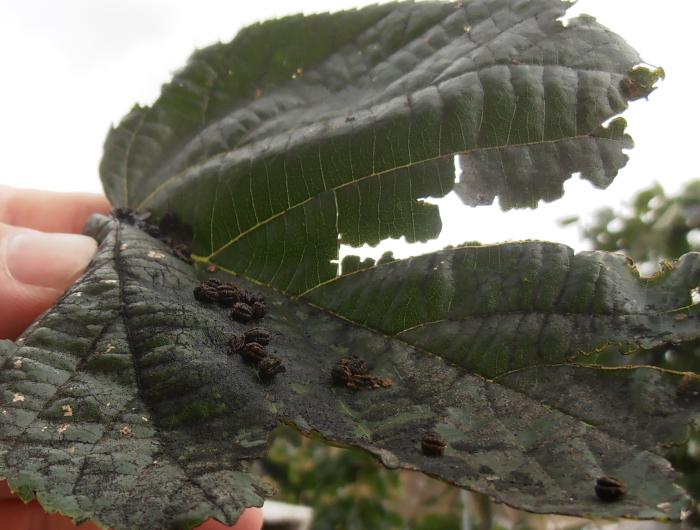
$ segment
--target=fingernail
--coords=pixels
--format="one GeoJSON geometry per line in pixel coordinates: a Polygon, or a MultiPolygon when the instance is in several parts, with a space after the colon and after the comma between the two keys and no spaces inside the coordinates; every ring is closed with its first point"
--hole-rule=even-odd
{"type": "Polygon", "coordinates": [[[86,236],[73,234],[51,234],[33,231],[28,231],[11,235],[8,239],[6,245],[6,262],[7,268],[12,277],[19,282],[30,285],[60,289],[65,289],[82,273],[96,251],[96,242],[91,238],[86,236]]]}

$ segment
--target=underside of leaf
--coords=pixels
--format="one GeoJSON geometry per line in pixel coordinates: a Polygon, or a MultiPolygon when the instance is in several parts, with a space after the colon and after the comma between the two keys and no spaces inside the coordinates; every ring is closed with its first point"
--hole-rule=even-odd
{"type": "Polygon", "coordinates": [[[259,506],[270,489],[247,470],[247,462],[265,455],[269,434],[280,422],[337,445],[363,448],[389,467],[415,469],[530,512],[678,520],[687,499],[661,450],[686,439],[688,422],[699,419],[698,376],[646,366],[596,366],[597,353],[645,348],[699,339],[700,313],[690,294],[700,282],[700,255],[688,254],[662,274],[644,279],[623,257],[602,253],[574,253],[565,246],[532,241],[489,246],[463,246],[406,260],[383,259],[376,265],[346,258],[338,271],[339,245],[375,244],[390,237],[422,242],[440,234],[438,206],[425,201],[455,192],[469,206],[499,201],[503,209],[531,206],[562,196],[562,183],[577,171],[599,188],[607,186],[625,163],[632,142],[620,117],[629,101],[647,96],[663,73],[636,66],[641,59],[623,40],[585,15],[561,24],[569,4],[560,0],[473,0],[456,4],[433,2],[385,4],[337,14],[290,17],[245,28],[232,42],[197,51],[151,107],[135,107],[107,137],[100,175],[113,205],[149,209],[156,220],[173,214],[192,227],[196,269],[172,256],[169,248],[118,216],[93,218],[88,230],[101,244],[85,275],[14,344],[0,341],[0,473],[25,500],[36,496],[46,509],[119,529],[192,528],[210,516],[231,525],[246,506],[259,506]],[[269,373],[231,349],[228,342],[252,327],[235,320],[252,309],[235,308],[233,321],[222,307],[193,292],[212,266],[217,278],[263,296],[268,314],[258,323],[270,331],[269,353],[280,359],[269,373]],[[623,481],[628,492],[613,503],[598,499],[594,486],[601,476],[623,481]],[[425,451],[425,436],[446,444],[437,451],[425,451]]]}
{"type": "MultiPolygon", "coordinates": [[[[169,255],[167,248],[134,227],[106,218],[95,218],[90,232],[101,241],[99,253],[83,278],[12,346],[2,342],[0,472],[26,500],[35,494],[45,508],[115,528],[191,527],[210,516],[231,524],[245,506],[259,505],[267,489],[246,471],[245,461],[265,455],[268,433],[281,422],[339,445],[360,447],[376,455],[386,466],[416,469],[523,509],[539,512],[593,516],[677,519],[687,499],[675,484],[676,474],[659,452],[661,444],[682,443],[688,422],[698,415],[699,396],[681,391],[684,376],[651,367],[600,368],[567,362],[542,362],[534,349],[524,368],[488,379],[394,336],[238,277],[218,276],[264,295],[270,311],[262,323],[271,333],[270,349],[283,360],[287,371],[266,383],[241,356],[229,353],[228,340],[251,326],[230,321],[224,308],[196,301],[192,289],[199,283],[194,269],[169,255]],[[367,360],[373,374],[391,382],[386,389],[355,390],[334,384],[331,372],[338,361],[354,353],[367,360]],[[629,493],[617,503],[605,503],[595,498],[594,481],[605,474],[626,482],[629,493]],[[439,432],[448,442],[443,457],[427,456],[421,451],[421,438],[429,431],[439,432]]],[[[677,269],[658,281],[680,285],[695,273],[698,255],[688,255],[677,269]]],[[[441,253],[424,259],[448,258],[457,276],[471,265],[454,257],[483,249],[472,247],[441,253]]],[[[610,298],[634,300],[637,285],[620,281],[610,298]]],[[[685,332],[680,329],[667,332],[669,340],[685,332]]],[[[359,274],[372,275],[392,263],[359,274]]],[[[541,243],[531,243],[533,251],[541,251],[541,243]]]]}

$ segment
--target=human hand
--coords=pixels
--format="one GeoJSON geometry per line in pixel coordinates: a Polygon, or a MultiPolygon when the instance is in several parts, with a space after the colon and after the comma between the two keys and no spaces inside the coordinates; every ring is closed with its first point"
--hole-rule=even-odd
{"type": "MultiPolygon", "coordinates": [[[[14,339],[41,313],[53,305],[57,299],[83,272],[96,251],[96,242],[89,237],[80,234],[87,219],[92,213],[107,213],[111,208],[103,196],[84,193],[58,193],[17,189],[0,185],[0,302],[0,339],[7,338],[14,339]]],[[[44,512],[36,501],[25,504],[8,489],[6,482],[0,482],[0,519],[3,528],[11,530],[66,530],[78,528],[82,530],[99,530],[96,525],[88,522],[76,528],[68,517],[44,512]]],[[[200,526],[196,530],[259,530],[262,526],[262,511],[256,507],[245,511],[237,523],[231,528],[211,519],[200,526]]]]}

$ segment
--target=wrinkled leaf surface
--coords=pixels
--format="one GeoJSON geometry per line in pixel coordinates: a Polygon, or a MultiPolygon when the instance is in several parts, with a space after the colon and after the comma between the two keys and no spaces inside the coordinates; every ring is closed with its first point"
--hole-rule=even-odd
{"type": "Polygon", "coordinates": [[[632,146],[622,117],[602,125],[628,107],[623,79],[640,58],[622,39],[588,17],[575,18],[565,28],[559,20],[570,4],[555,0],[477,0],[461,3],[430,2],[387,4],[339,14],[287,18],[246,28],[230,43],[197,51],[152,107],[136,107],[108,137],[100,174],[113,205],[175,212],[195,229],[195,254],[291,294],[299,294],[336,275],[339,244],[359,245],[403,236],[410,242],[435,238],[442,228],[437,206],[422,199],[441,197],[453,190],[468,204],[490,204],[499,195],[503,208],[533,206],[541,199],[551,200],[562,195],[562,182],[578,171],[597,186],[606,187],[628,158],[621,151],[632,146]],[[455,155],[462,173],[455,185],[455,155]]]}
{"type": "Polygon", "coordinates": [[[193,228],[197,270],[172,257],[165,246],[133,227],[107,218],[95,218],[90,228],[101,248],[86,274],[15,343],[0,342],[0,472],[25,499],[36,495],[45,508],[116,528],[191,527],[210,516],[232,524],[245,506],[259,505],[269,489],[247,470],[247,461],[264,456],[269,432],[281,422],[334,444],[364,448],[388,466],[419,470],[529,511],[594,516],[678,519],[686,499],[661,451],[662,444],[681,443],[698,411],[697,377],[647,367],[599,367],[594,354],[614,348],[624,352],[698,338],[700,318],[689,292],[699,284],[700,256],[689,253],[674,268],[654,278],[642,278],[620,257],[602,253],[574,253],[563,245],[535,242],[459,248],[373,266],[338,259],[340,244],[374,244],[389,237],[420,241],[435,237],[442,227],[437,207],[423,200],[455,192],[469,205],[487,204],[497,197],[504,208],[529,206],[561,196],[563,181],[575,172],[604,188],[624,164],[631,142],[619,113],[652,90],[660,72],[629,73],[640,57],[618,37],[586,16],[559,23],[568,5],[558,0],[477,0],[456,4],[430,2],[389,4],[336,14],[292,17],[245,28],[232,43],[197,51],[152,107],[136,107],[108,136],[100,174],[112,204],[152,210],[156,218],[172,211],[193,228]],[[263,382],[251,365],[226,350],[229,337],[250,327],[230,321],[225,310],[194,301],[192,290],[213,263],[219,276],[264,294],[270,310],[263,323],[273,334],[271,346],[287,367],[273,382],[263,382]],[[366,359],[375,375],[393,380],[389,388],[354,390],[333,384],[329,373],[338,360],[354,353],[366,359]],[[593,492],[596,477],[612,474],[627,483],[628,494],[616,503],[602,503],[593,492]],[[444,457],[422,454],[421,437],[432,429],[448,440],[444,457]]]}
{"type": "MultiPolygon", "coordinates": [[[[235,277],[234,282],[263,294],[271,311],[261,323],[273,333],[270,348],[284,360],[287,371],[266,384],[240,356],[228,353],[228,338],[251,327],[230,320],[225,309],[195,301],[192,289],[199,283],[194,269],[170,255],[167,247],[133,227],[104,217],[93,220],[93,233],[101,240],[100,251],[85,276],[14,345],[2,343],[0,472],[25,499],[35,494],[46,508],[118,528],[188,527],[210,516],[232,524],[244,506],[259,505],[267,489],[245,469],[247,460],[264,456],[269,433],[280,421],[336,444],[356,446],[374,453],[386,466],[419,470],[527,510],[584,515],[677,518],[686,498],[674,483],[676,474],[659,454],[659,445],[683,441],[687,423],[697,415],[700,399],[695,392],[682,392],[683,376],[650,367],[607,369],[567,362],[565,358],[542,359],[538,344],[528,338],[526,324],[518,356],[529,360],[516,369],[485,379],[483,369],[446,354],[443,345],[454,337],[454,329],[436,327],[434,342],[416,346],[395,330],[384,330],[369,320],[355,324],[342,315],[235,277]],[[331,369],[340,358],[360,353],[378,376],[392,378],[393,386],[374,390],[354,390],[332,384],[331,369]],[[593,482],[600,475],[614,475],[628,483],[629,493],[618,503],[603,503],[594,497],[593,482]],[[420,447],[422,435],[430,429],[442,433],[449,443],[443,457],[424,456],[420,447]]],[[[343,281],[369,281],[384,268],[403,265],[419,270],[426,260],[451,259],[454,279],[442,278],[444,288],[458,288],[460,272],[470,272],[485,248],[467,247],[359,272],[343,281]],[[456,257],[473,254],[472,261],[460,262],[456,257]]],[[[687,255],[679,267],[656,281],[676,285],[697,277],[699,255],[687,255]]],[[[599,327],[598,341],[609,335],[616,340],[633,342],[636,330],[608,329],[589,314],[589,327],[599,327]]],[[[633,299],[639,295],[639,279],[610,287],[609,299],[633,299]]],[[[666,322],[653,314],[636,316],[652,336],[666,322]]],[[[567,334],[571,349],[591,347],[588,334],[567,334]]],[[[482,295],[492,298],[504,292],[496,282],[483,282],[482,295]]],[[[508,341],[509,336],[474,336],[475,344],[508,341]]],[[[664,304],[684,304],[687,292],[675,296],[670,288],[664,304]]],[[[550,318],[575,321],[577,316],[545,309],[550,318]]],[[[668,327],[667,339],[682,338],[687,329],[668,327]]],[[[580,271],[598,269],[599,260],[581,260],[580,271]]],[[[512,278],[516,263],[502,263],[501,274],[512,278]]],[[[542,253],[542,243],[533,243],[519,252],[542,253]]],[[[525,317],[537,322],[540,312],[522,307],[525,317]]],[[[558,246],[550,251],[570,256],[568,249],[558,246]]],[[[418,298],[406,306],[420,308],[418,298]]],[[[494,353],[484,347],[483,358],[494,353]]]]}

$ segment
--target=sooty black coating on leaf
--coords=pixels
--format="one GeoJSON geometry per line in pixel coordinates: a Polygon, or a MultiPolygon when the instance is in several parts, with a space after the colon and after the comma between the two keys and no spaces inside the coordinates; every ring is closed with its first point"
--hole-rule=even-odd
{"type": "Polygon", "coordinates": [[[270,309],[264,325],[274,339],[270,344],[285,370],[276,361],[260,373],[239,355],[230,355],[230,337],[243,335],[251,326],[231,321],[220,305],[197,302],[191,293],[199,281],[193,268],[161,251],[163,245],[138,229],[106,218],[94,218],[90,233],[101,241],[98,253],[83,277],[13,345],[0,343],[3,365],[0,375],[0,472],[25,499],[36,494],[46,509],[62,511],[79,521],[90,519],[118,530],[189,526],[212,516],[230,525],[246,506],[259,505],[269,490],[247,470],[246,462],[264,455],[268,435],[280,421],[336,444],[364,448],[386,465],[419,470],[517,507],[538,512],[677,519],[687,499],[675,484],[676,474],[658,452],[659,444],[682,441],[687,423],[700,410],[699,396],[676,392],[683,376],[648,367],[607,369],[562,363],[542,364],[488,381],[404,341],[354,324],[330,312],[222,272],[216,277],[262,293],[270,309]],[[394,384],[375,392],[357,392],[333,385],[329,373],[350,351],[361,352],[366,363],[355,362],[357,370],[390,376],[394,384]],[[600,476],[616,476],[628,486],[626,495],[614,503],[602,503],[593,495],[592,484],[600,476]],[[424,454],[420,437],[430,431],[446,440],[441,458],[424,454]]]}

